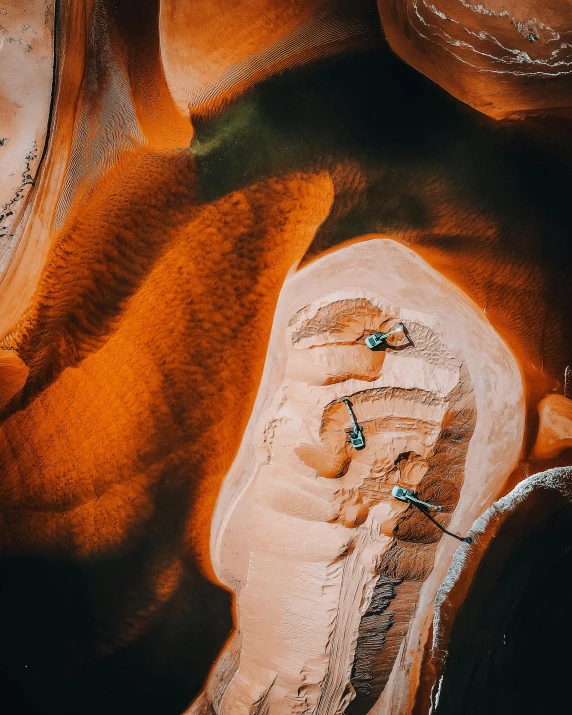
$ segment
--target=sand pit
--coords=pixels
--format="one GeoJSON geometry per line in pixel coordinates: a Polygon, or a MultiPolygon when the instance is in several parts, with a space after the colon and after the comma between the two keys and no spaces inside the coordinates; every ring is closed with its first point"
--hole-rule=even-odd
{"type": "Polygon", "coordinates": [[[238,625],[233,641],[214,669],[206,690],[189,713],[314,713],[318,715],[368,712],[380,696],[375,712],[406,713],[409,708],[424,642],[428,636],[435,593],[445,575],[458,542],[445,536],[419,512],[392,498],[390,489],[399,483],[444,508],[439,521],[460,533],[497,497],[520,456],[524,425],[522,381],[516,361],[479,311],[464,295],[441,277],[410,250],[389,240],[379,238],[354,244],[321,258],[287,280],[278,303],[261,389],[239,454],[224,483],[213,521],[211,553],[218,577],[236,592],[238,625]],[[393,336],[382,350],[370,351],[364,338],[399,322],[405,326],[404,334],[393,336]],[[354,450],[348,436],[352,424],[344,400],[349,399],[365,439],[365,449],[354,450]]]}

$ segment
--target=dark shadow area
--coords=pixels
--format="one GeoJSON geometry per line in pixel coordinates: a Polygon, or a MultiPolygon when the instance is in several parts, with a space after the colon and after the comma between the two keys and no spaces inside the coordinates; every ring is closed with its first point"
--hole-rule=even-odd
{"type": "Polygon", "coordinates": [[[543,713],[563,713],[571,711],[570,676],[572,665],[572,619],[570,615],[570,594],[572,590],[572,507],[558,492],[541,489],[528,499],[525,506],[517,510],[500,529],[480,565],[468,595],[454,623],[436,715],[539,715],[543,713]]]}
{"type": "Polygon", "coordinates": [[[532,358],[560,377],[567,363],[558,354],[572,354],[572,337],[566,327],[572,308],[568,279],[572,262],[572,207],[567,191],[572,181],[572,122],[558,118],[497,123],[462,105],[383,46],[373,50],[325,60],[283,73],[255,87],[214,118],[196,120],[196,136],[191,146],[196,155],[202,199],[210,201],[268,178],[293,172],[328,170],[335,187],[333,207],[304,258],[310,260],[345,241],[371,232],[394,236],[431,260],[445,260],[454,281],[486,307],[493,324],[498,317],[527,342],[542,341],[542,353],[532,358]],[[551,303],[546,315],[539,304],[551,303]]]}
{"type": "Polygon", "coordinates": [[[186,574],[177,592],[163,607],[140,638],[107,654],[101,647],[101,606],[95,601],[102,587],[101,580],[113,580],[112,569],[63,561],[49,561],[32,558],[17,558],[0,561],[0,679],[2,715],[178,715],[184,710],[201,686],[213,660],[227,635],[230,627],[230,599],[227,594],[206,581],[198,574],[186,574]]]}
{"type": "Polygon", "coordinates": [[[328,59],[285,72],[256,86],[212,119],[196,118],[196,134],[193,144],[203,197],[209,201],[266,178],[294,171],[329,169],[338,185],[331,218],[323,226],[308,255],[313,256],[339,242],[364,233],[428,228],[427,239],[447,251],[464,250],[474,239],[469,235],[430,235],[436,204],[447,196],[478,206],[500,222],[499,231],[510,233],[526,214],[540,227],[544,221],[558,228],[557,235],[542,236],[547,248],[541,258],[556,268],[554,248],[572,258],[572,250],[557,238],[563,231],[568,238],[570,210],[563,178],[572,176],[571,121],[552,119],[524,122],[495,122],[450,97],[435,84],[400,60],[385,45],[369,51],[328,59]],[[357,174],[362,172],[365,182],[359,182],[357,174]]]}

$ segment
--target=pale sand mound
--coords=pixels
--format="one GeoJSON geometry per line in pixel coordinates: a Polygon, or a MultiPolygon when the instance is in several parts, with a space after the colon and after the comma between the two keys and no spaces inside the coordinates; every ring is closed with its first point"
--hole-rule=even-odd
{"type": "Polygon", "coordinates": [[[205,693],[190,712],[213,711],[226,714],[311,712],[320,715],[367,712],[382,691],[381,712],[405,713],[431,622],[433,598],[457,545],[416,511],[391,498],[391,487],[399,484],[418,491],[421,497],[445,507],[439,521],[462,533],[501,490],[521,452],[524,410],[521,377],[515,360],[474,304],[409,250],[389,240],[370,240],[339,250],[311,264],[287,281],[278,304],[262,385],[240,452],[224,483],[213,522],[212,555],[218,577],[237,592],[238,627],[234,640],[215,668],[205,693]],[[364,336],[400,320],[406,327],[405,335],[382,351],[372,352],[365,346],[364,336]],[[346,435],[352,425],[343,398],[350,398],[367,445],[355,451],[346,435]]]}

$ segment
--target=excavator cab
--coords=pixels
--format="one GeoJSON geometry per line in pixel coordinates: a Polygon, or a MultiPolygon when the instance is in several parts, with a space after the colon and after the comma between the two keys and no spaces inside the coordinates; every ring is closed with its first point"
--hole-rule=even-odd
{"type": "Polygon", "coordinates": [[[413,491],[403,488],[404,487],[395,486],[392,491],[392,496],[398,500],[407,503],[411,497],[414,497],[415,495],[413,491]]]}
{"type": "Polygon", "coordinates": [[[363,434],[363,430],[360,428],[357,430],[352,430],[349,434],[350,441],[352,445],[356,450],[362,450],[365,446],[365,439],[363,434]]]}
{"type": "Polygon", "coordinates": [[[352,426],[352,429],[348,433],[352,446],[357,450],[365,449],[365,438],[363,432],[363,428],[358,424],[350,402],[348,399],[344,399],[343,401],[347,408],[352,426]]]}
{"type": "Polygon", "coordinates": [[[440,512],[443,510],[443,506],[435,505],[423,501],[417,498],[416,493],[411,490],[396,485],[392,490],[392,496],[401,502],[413,504],[419,507],[423,507],[440,512]]]}
{"type": "Polygon", "coordinates": [[[396,327],[387,333],[377,332],[369,336],[365,340],[365,342],[368,347],[373,350],[381,345],[385,342],[387,338],[395,334],[404,330],[404,327],[402,323],[400,323],[395,326],[396,327]]]}

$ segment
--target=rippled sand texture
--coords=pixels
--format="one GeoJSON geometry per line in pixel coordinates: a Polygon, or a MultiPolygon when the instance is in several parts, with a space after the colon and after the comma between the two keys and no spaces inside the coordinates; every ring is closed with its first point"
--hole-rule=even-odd
{"type": "Polygon", "coordinates": [[[374,4],[365,0],[296,0],[288,2],[275,2],[271,0],[243,0],[238,3],[231,0],[196,0],[188,3],[166,0],[161,3],[160,23],[162,59],[169,88],[180,111],[187,116],[210,114],[257,82],[285,69],[334,55],[375,45],[379,37],[379,20],[374,4]],[[193,42],[188,41],[189,34],[193,36],[193,42]]]}
{"type": "Polygon", "coordinates": [[[542,114],[548,111],[569,113],[572,106],[572,6],[565,2],[546,2],[542,0],[488,0],[484,2],[465,0],[439,0],[433,3],[422,0],[377,0],[385,33],[392,48],[406,61],[467,104],[496,119],[529,114],[542,114]]]}

